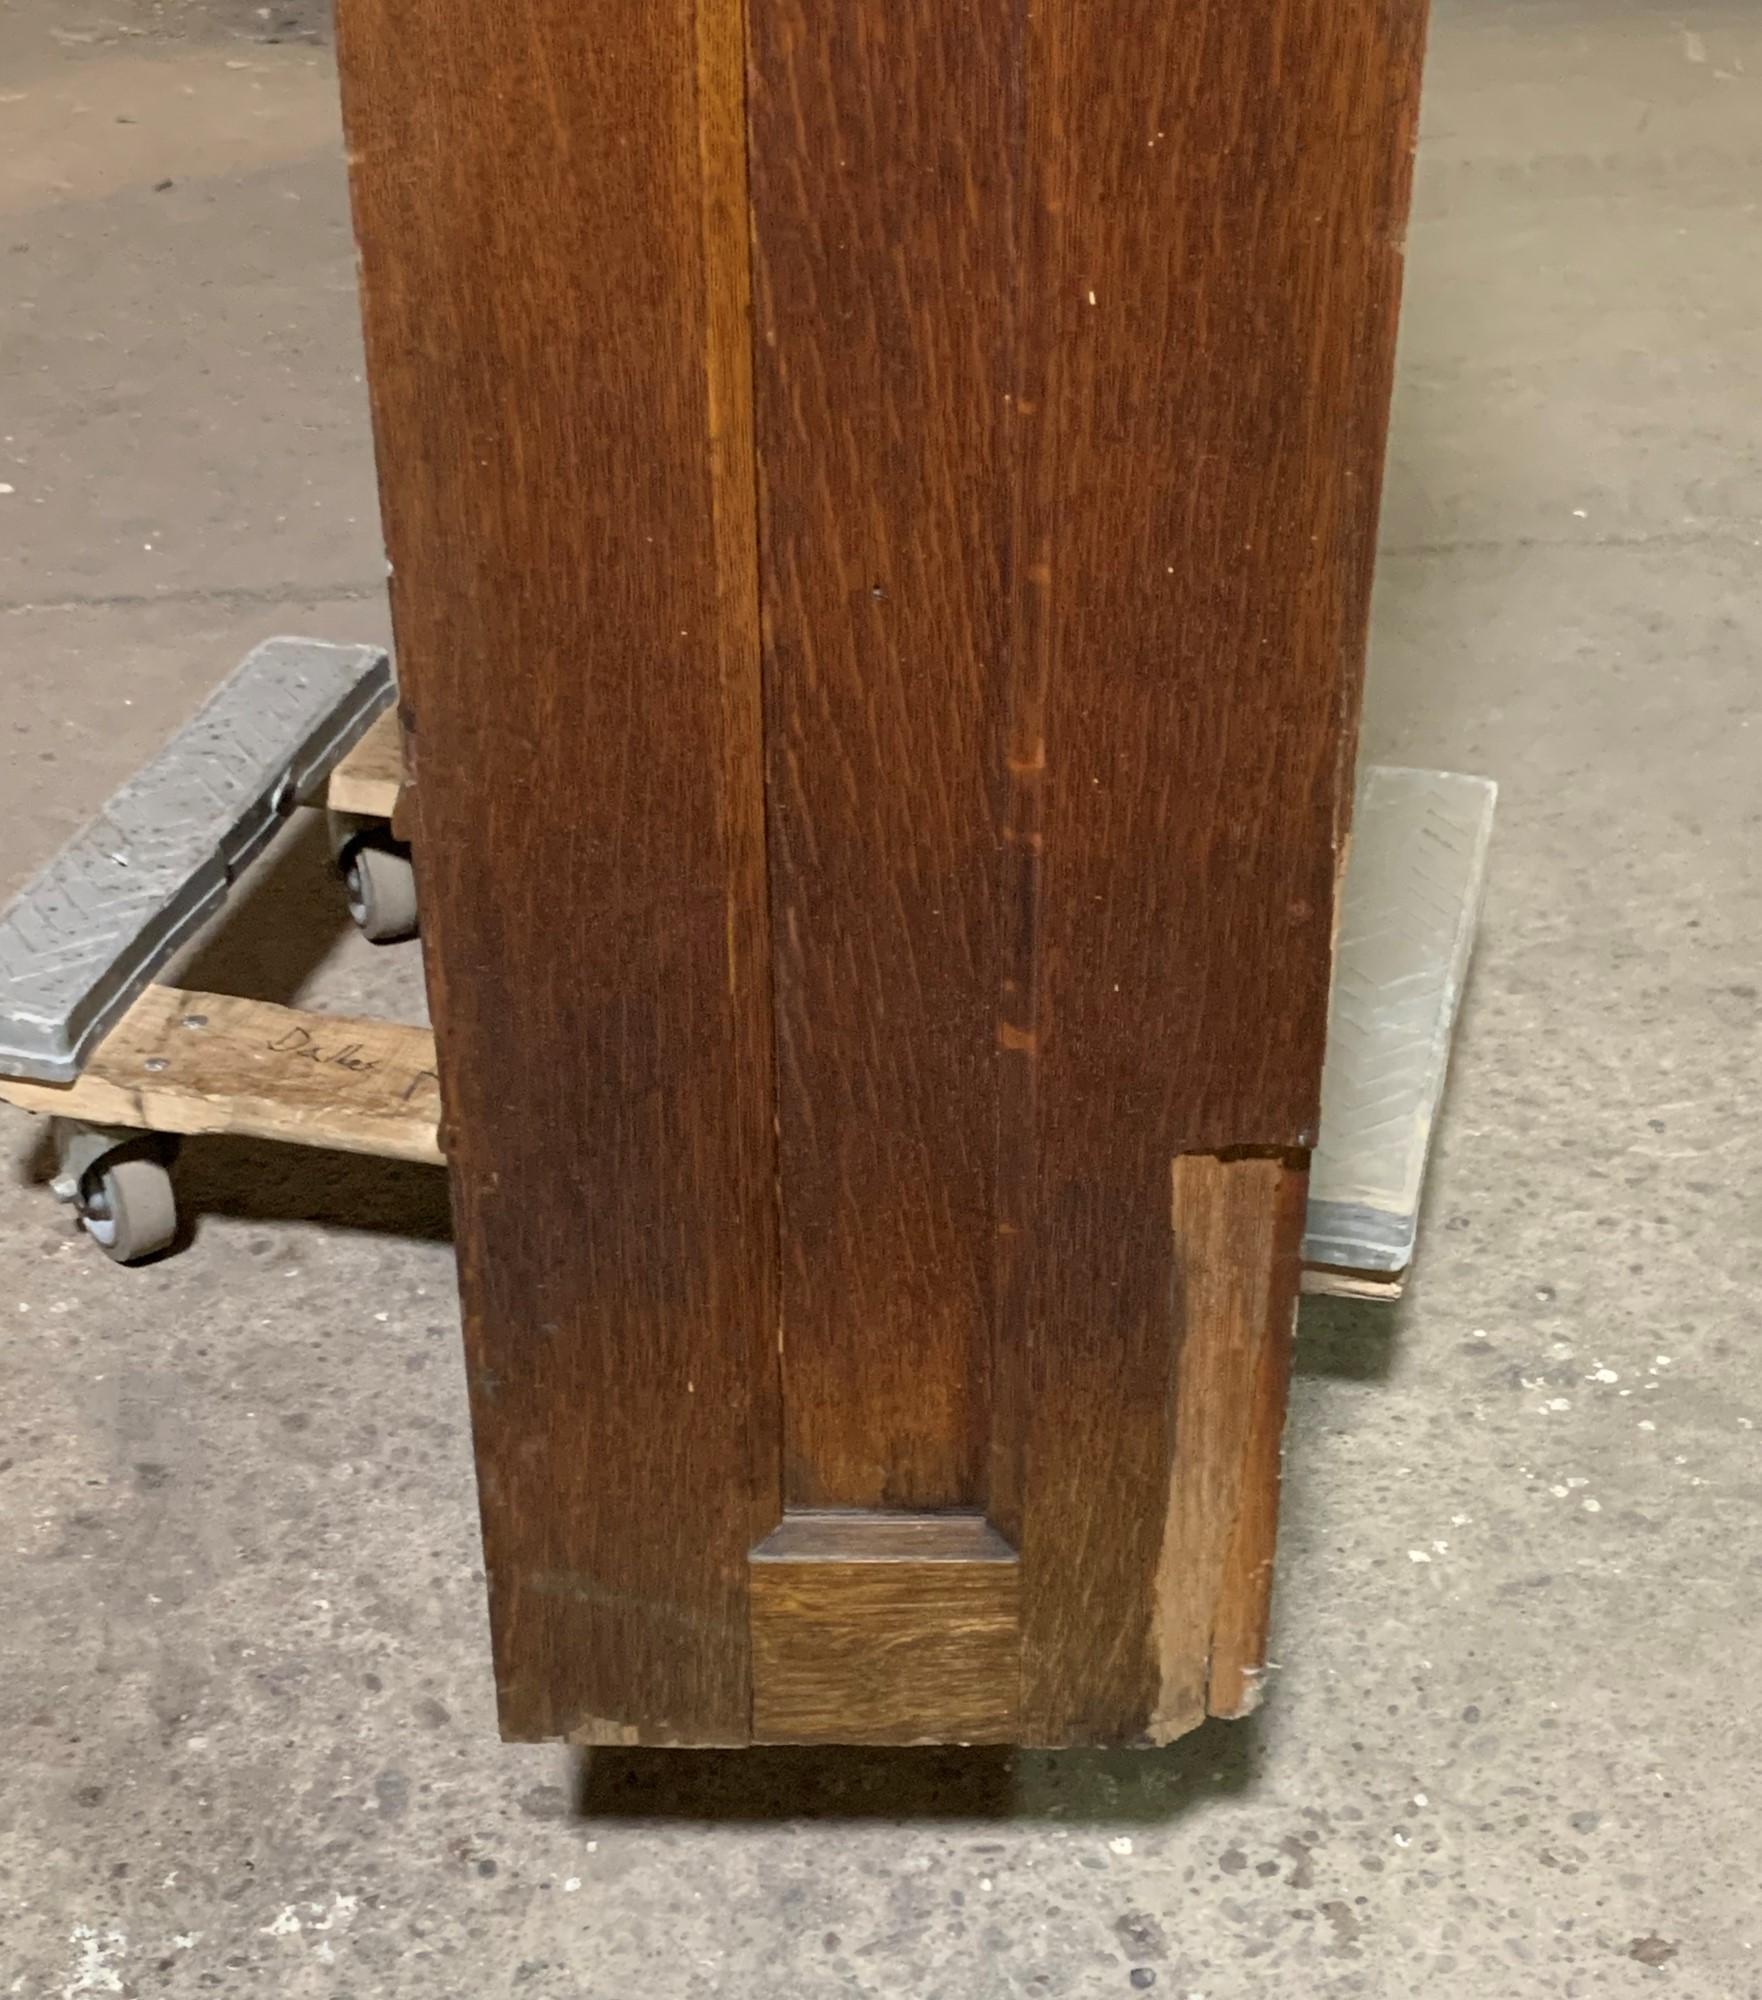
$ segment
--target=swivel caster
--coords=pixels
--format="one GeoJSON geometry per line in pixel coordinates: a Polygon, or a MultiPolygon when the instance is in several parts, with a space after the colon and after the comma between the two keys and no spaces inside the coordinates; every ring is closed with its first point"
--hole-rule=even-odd
{"type": "Polygon", "coordinates": [[[114,1261],[126,1265],[144,1261],[170,1248],[177,1234],[178,1212],[170,1168],[172,1143],[159,1135],[134,1131],[122,1132],[57,1120],[58,1171],[51,1186],[59,1198],[72,1204],[87,1235],[114,1261]]]}
{"type": "Polygon", "coordinates": [[[415,874],[408,846],[394,840],[383,823],[332,814],[332,843],[351,915],[364,936],[374,943],[388,943],[416,937],[419,927],[415,874]]]}

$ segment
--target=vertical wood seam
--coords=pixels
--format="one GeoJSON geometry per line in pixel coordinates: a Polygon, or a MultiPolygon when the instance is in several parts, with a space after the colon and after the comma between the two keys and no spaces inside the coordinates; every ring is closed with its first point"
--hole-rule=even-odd
{"type": "Polygon", "coordinates": [[[1043,417],[1029,391],[1038,378],[1029,353],[1030,328],[1037,324],[1024,299],[1025,248],[1040,239],[1029,180],[1030,11],[1028,0],[1012,0],[1011,15],[1012,70],[1006,245],[1011,271],[1005,472],[1010,521],[1007,549],[1008,648],[998,732],[1002,814],[998,835],[995,892],[999,898],[998,1048],[994,1113],[993,1287],[990,1337],[992,1394],[984,1495],[992,1519],[1011,1540],[1020,1543],[1029,1358],[1031,1243],[1037,1204],[1033,1183],[1037,1152],[1041,834],[1044,775],[1044,617],[1028,617],[1023,592],[1044,567],[1023,559],[1036,523],[1028,508],[1029,476],[1037,462],[1029,426],[1043,417]]]}
{"type": "MultiPolygon", "coordinates": [[[[766,957],[766,1002],[770,1051],[771,1187],[771,1256],[775,1275],[769,1363],[776,1379],[776,1421],[769,1449],[774,1465],[776,1520],[755,1535],[755,1543],[782,1519],[786,1484],[785,1446],[787,1393],[784,1258],[786,1246],[784,1168],[781,1142],[783,1057],[778,982],[778,906],[776,853],[772,835],[774,802],[770,752],[773,727],[769,623],[764,592],[767,528],[764,481],[759,460],[757,395],[760,291],[756,213],[751,169],[753,48],[750,0],[734,0],[741,19],[741,139],[744,189],[743,224],[748,296],[748,421],[753,435],[749,463],[752,486],[753,568],[758,645],[757,662],[760,741],[759,770],[763,835],[764,893],[768,947],[766,957]]],[[[748,1690],[756,1703],[756,1687],[748,1690]]]]}
{"type": "MultiPolygon", "coordinates": [[[[744,436],[746,501],[742,550],[730,550],[723,509],[724,467],[718,466],[712,494],[720,562],[742,561],[754,644],[748,719],[757,732],[758,816],[762,880],[763,947],[759,954],[768,1074],[770,1157],[767,1258],[773,1277],[770,1321],[765,1330],[764,1365],[770,1388],[751,1429],[753,1461],[749,1472],[755,1491],[754,1542],[781,1519],[783,1482],[782,1367],[782,1165],[776,1142],[780,1077],[775,983],[775,898],[771,850],[765,638],[762,589],[762,489],[758,466],[754,387],[757,335],[750,149],[747,0],[721,0],[732,25],[719,56],[735,75],[729,103],[732,131],[723,135],[738,166],[738,199],[721,215],[711,193],[717,182],[707,157],[702,177],[705,268],[708,273],[719,249],[730,271],[740,274],[739,313],[745,328],[720,327],[706,314],[706,366],[713,451],[724,449],[726,433],[717,408],[718,358],[738,355],[739,382],[729,385],[722,417],[732,416],[744,436]],[[720,239],[738,228],[740,253],[736,257],[720,239]]],[[[700,147],[708,144],[702,85],[718,55],[707,29],[719,0],[696,0],[700,147]]]]}
{"type": "MultiPolygon", "coordinates": [[[[703,248],[706,278],[720,260],[739,288],[721,324],[713,307],[706,315],[705,371],[712,445],[712,503],[719,565],[725,587],[739,570],[753,643],[743,721],[757,732],[758,817],[763,928],[757,978],[762,996],[770,1147],[765,1253],[773,1278],[764,1338],[752,1342],[761,1372],[748,1426],[751,1533],[755,1544],[781,1517],[783,1483],[781,1162],[776,1145],[779,1082],[774,939],[775,906],[769,833],[770,787],[766,741],[765,637],[762,610],[760,487],[754,403],[756,319],[748,105],[747,0],[696,0],[703,248]],[[719,203],[705,87],[713,79],[728,126],[719,136],[738,181],[734,200],[719,203]],[[745,516],[737,526],[726,518],[727,486],[742,470],[728,462],[731,425],[745,440],[745,516]],[[738,229],[738,251],[727,239],[738,229]]],[[[746,1682],[746,1737],[752,1739],[759,1696],[757,1662],[751,1662],[746,1682]]],[[[734,934],[738,910],[730,900],[730,986],[738,982],[734,934]]],[[[751,1575],[748,1569],[746,1618],[751,1629],[751,1575]]]]}

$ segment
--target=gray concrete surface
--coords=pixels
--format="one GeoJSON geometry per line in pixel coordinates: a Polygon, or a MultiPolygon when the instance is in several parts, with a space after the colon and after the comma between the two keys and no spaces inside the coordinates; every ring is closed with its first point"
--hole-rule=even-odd
{"type": "MultiPolygon", "coordinates": [[[[1293,1404],[1274,1687],[1262,1715],[1152,1756],[574,1756],[496,1743],[443,1200],[435,1175],[219,1142],[188,1151],[192,1245],[151,1271],[111,1269],[48,1199],[26,1121],[0,1125],[0,1566],[0,1994],[382,1996],[1107,1996],[1751,1996],[1759,1993],[1762,1348],[1756,1273],[1762,444],[1762,13],[1746,0],[1440,0],[1433,45],[1365,741],[1369,755],[1490,771],[1506,787],[1494,877],[1412,1296],[1400,1310],[1306,1309],[1293,1404]]],[[[326,30],[313,7],[19,0],[0,21],[4,339],[0,881],[24,876],[256,638],[282,628],[378,639],[385,628],[326,30]]],[[[310,837],[282,848],[202,960],[209,981],[339,1007],[419,1007],[412,957],[347,938],[310,837]]]]}

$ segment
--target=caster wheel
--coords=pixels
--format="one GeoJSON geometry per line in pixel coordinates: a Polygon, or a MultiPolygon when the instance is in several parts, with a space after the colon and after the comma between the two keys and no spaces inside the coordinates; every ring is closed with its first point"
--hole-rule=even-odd
{"type": "Polygon", "coordinates": [[[170,1173],[161,1160],[137,1155],[103,1158],[84,1175],[77,1198],[79,1216],[89,1236],[115,1261],[124,1265],[138,1262],[170,1247],[177,1229],[176,1200],[170,1173]]]}
{"type": "Polygon", "coordinates": [[[376,943],[400,941],[416,936],[419,927],[414,870],[409,855],[395,848],[360,842],[342,858],[342,872],[350,913],[365,937],[376,943]]]}

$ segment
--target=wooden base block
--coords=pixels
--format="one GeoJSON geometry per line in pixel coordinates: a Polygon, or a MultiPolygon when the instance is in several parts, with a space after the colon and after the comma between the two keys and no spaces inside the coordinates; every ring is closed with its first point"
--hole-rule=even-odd
{"type": "Polygon", "coordinates": [[[978,1515],[792,1513],[753,1553],[750,1568],[755,1743],[997,1743],[1012,1741],[1018,1716],[1019,1568],[1010,1546],[978,1515]]]}

